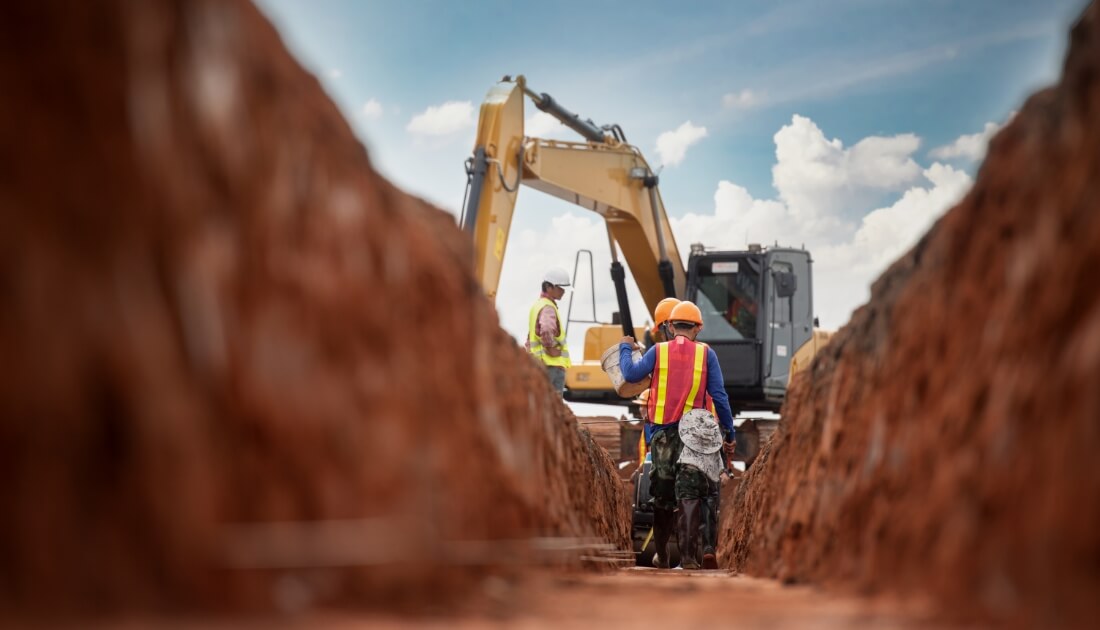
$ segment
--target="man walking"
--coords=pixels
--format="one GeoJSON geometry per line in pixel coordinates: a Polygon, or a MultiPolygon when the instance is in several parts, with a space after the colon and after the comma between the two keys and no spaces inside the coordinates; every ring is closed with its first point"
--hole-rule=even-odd
{"type": "Polygon", "coordinates": [[[649,423],[646,428],[654,463],[650,486],[654,501],[654,538],[657,550],[655,566],[668,568],[667,544],[672,531],[677,502],[680,508],[679,543],[682,566],[687,569],[700,569],[699,559],[695,556],[700,528],[701,506],[694,496],[679,496],[685,490],[698,485],[691,468],[678,464],[683,446],[678,424],[684,414],[694,409],[712,408],[716,411],[726,452],[732,454],[735,446],[733,419],[716,353],[705,344],[694,341],[703,326],[701,312],[694,303],[684,301],[676,305],[669,317],[672,340],[653,345],[637,363],[632,361],[633,337],[623,337],[620,344],[620,368],[626,381],[637,382],[649,374],[652,378],[648,407],[649,423]]]}
{"type": "Polygon", "coordinates": [[[566,287],[570,286],[570,279],[567,271],[559,267],[550,268],[544,275],[540,295],[530,310],[528,336],[526,349],[543,364],[552,385],[560,394],[565,390],[565,371],[571,364],[568,349],[557,303],[564,295],[566,287]]]}

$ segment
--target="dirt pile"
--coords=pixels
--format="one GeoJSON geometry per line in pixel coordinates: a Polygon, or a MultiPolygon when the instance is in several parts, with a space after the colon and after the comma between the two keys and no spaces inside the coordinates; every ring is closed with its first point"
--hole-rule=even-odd
{"type": "Polygon", "coordinates": [[[627,550],[629,517],[615,468],[549,387],[541,371],[502,330],[472,274],[472,252],[450,216],[396,190],[372,171],[367,154],[318,83],[290,57],[271,25],[246,1],[8,2],[0,11],[0,293],[0,497],[0,612],[126,609],[301,608],[333,602],[417,607],[469,596],[488,573],[541,558],[553,544],[533,537],[593,538],[627,550]]]}
{"type": "Polygon", "coordinates": [[[1093,3],[1074,28],[1060,84],[1033,96],[993,142],[971,193],[875,283],[870,302],[856,313],[790,395],[781,428],[724,512],[722,554],[727,565],[753,574],[930,595],[947,614],[1049,627],[1090,625],[1100,614],[1100,466],[1096,465],[1100,436],[1100,293],[1097,289],[1100,246],[1100,7],[1093,3]]]}

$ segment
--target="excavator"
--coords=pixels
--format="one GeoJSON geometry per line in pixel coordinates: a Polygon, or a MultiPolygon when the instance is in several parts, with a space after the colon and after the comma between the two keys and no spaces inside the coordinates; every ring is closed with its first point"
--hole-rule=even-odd
{"type": "MultiPolygon", "coordinates": [[[[599,125],[568,110],[548,94],[533,91],[522,75],[505,77],[490,90],[482,104],[473,154],[466,162],[468,184],[459,225],[474,238],[476,272],[489,299],[495,300],[520,184],[594,211],[605,220],[612,263],[610,271],[618,306],[618,325],[596,325],[586,330],[583,359],[566,371],[566,400],[624,404],[601,367],[600,357],[607,348],[617,345],[622,334],[642,340],[645,330],[635,327],[627,295],[625,261],[650,314],[662,298],[673,297],[694,301],[703,314],[704,326],[698,338],[717,353],[734,416],[753,411],[772,412],[773,417],[739,417],[737,451],[732,459],[750,466],[779,421],[773,416],[780,408],[793,373],[805,368],[830,335],[817,329],[813,314],[811,256],[805,249],[750,245],[743,251],[715,250],[693,243],[684,263],[658,189],[659,177],[637,147],[628,143],[620,125],[599,125]],[[524,129],[524,98],[581,136],[578,142],[526,136],[524,129]]],[[[645,460],[634,475],[632,536],[640,565],[650,561],[647,532],[653,532],[647,470],[652,464],[645,460]]]]}
{"type": "MultiPolygon", "coordinates": [[[[481,107],[473,155],[467,161],[468,187],[459,224],[474,238],[476,272],[489,299],[495,300],[520,184],[538,190],[599,214],[605,221],[612,262],[610,272],[617,299],[619,325],[591,326],[586,332],[583,359],[566,371],[566,400],[623,404],[600,365],[599,356],[626,334],[642,340],[645,330],[635,327],[627,295],[625,262],[650,313],[663,297],[693,300],[703,312],[704,327],[698,338],[712,347],[718,356],[733,412],[779,411],[794,369],[804,368],[817,350],[826,343],[830,334],[816,329],[813,315],[811,257],[804,249],[749,245],[744,251],[718,251],[693,243],[684,263],[658,189],[659,178],[638,147],[629,144],[619,124],[599,125],[566,109],[550,95],[530,89],[524,76],[506,76],[490,89],[481,107]],[[524,131],[524,103],[526,98],[581,137],[576,141],[528,137],[524,131]]],[[[762,442],[776,427],[777,419],[755,418],[740,421],[737,460],[752,463],[762,442]]]]}

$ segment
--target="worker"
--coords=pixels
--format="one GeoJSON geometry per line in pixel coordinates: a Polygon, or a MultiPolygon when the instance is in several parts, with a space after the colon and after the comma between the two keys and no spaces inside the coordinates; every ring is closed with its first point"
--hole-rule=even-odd
{"type": "Polygon", "coordinates": [[[678,528],[683,568],[700,568],[700,561],[694,554],[698,542],[701,504],[689,495],[677,496],[677,485],[690,486],[689,470],[678,464],[683,445],[679,433],[678,423],[685,412],[709,407],[708,396],[716,411],[727,454],[732,454],[736,444],[732,413],[724,386],[724,380],[716,353],[708,345],[694,341],[703,326],[701,312],[695,304],[687,301],[676,304],[669,316],[672,339],[649,348],[637,363],[631,357],[635,341],[628,335],[620,341],[620,369],[626,381],[637,382],[648,376],[652,376],[648,408],[649,422],[645,428],[653,459],[650,488],[654,504],[654,538],[657,548],[655,566],[668,568],[667,544],[672,532],[677,506],[680,510],[678,528]],[[679,474],[685,474],[685,481],[677,483],[679,474]]]}
{"type": "Polygon", "coordinates": [[[654,325],[652,331],[652,338],[655,343],[671,340],[673,335],[668,331],[668,319],[673,309],[681,301],[672,297],[661,299],[657,305],[654,312],[654,325]]]}
{"type": "Polygon", "coordinates": [[[539,297],[530,310],[528,336],[526,347],[528,351],[543,364],[552,385],[559,394],[564,392],[565,382],[565,371],[571,364],[569,353],[557,303],[564,295],[566,288],[571,285],[568,271],[559,267],[553,267],[544,274],[539,297]]]}

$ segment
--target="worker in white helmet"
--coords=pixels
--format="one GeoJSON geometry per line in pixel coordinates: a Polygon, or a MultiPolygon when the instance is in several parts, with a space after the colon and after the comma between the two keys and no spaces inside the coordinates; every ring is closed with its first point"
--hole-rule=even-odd
{"type": "Polygon", "coordinates": [[[569,353],[565,338],[565,332],[557,306],[557,301],[564,297],[565,289],[571,284],[568,272],[559,266],[550,269],[544,274],[539,298],[530,309],[528,335],[526,346],[528,351],[543,364],[553,387],[560,393],[564,392],[565,382],[565,371],[571,364],[569,353]]]}

